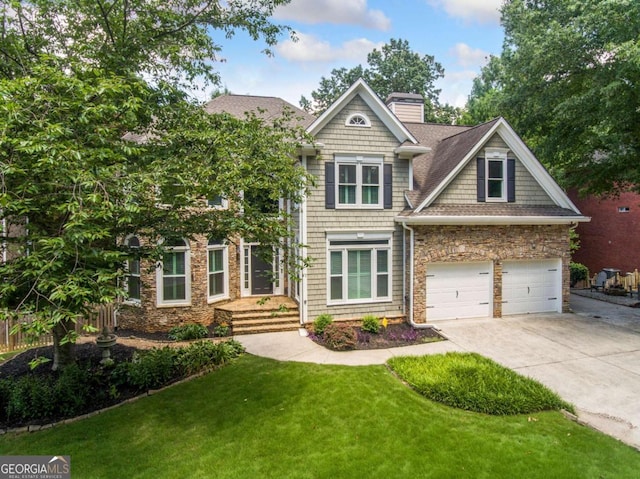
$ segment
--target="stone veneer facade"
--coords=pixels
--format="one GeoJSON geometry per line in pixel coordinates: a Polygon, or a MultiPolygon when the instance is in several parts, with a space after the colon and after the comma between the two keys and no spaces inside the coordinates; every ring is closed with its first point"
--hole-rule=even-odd
{"type": "Polygon", "coordinates": [[[473,226],[414,226],[415,235],[414,258],[413,317],[415,323],[424,323],[428,321],[426,313],[426,279],[429,263],[493,261],[493,316],[497,318],[502,317],[502,262],[513,260],[562,259],[562,312],[569,312],[569,264],[570,260],[569,239],[569,227],[565,225],[543,225],[473,226]]]}
{"type": "MultiPolygon", "coordinates": [[[[228,298],[208,303],[207,256],[207,237],[198,237],[190,243],[191,297],[190,306],[156,306],[156,269],[152,261],[141,261],[141,300],[139,304],[121,304],[117,314],[117,323],[119,328],[150,332],[166,332],[173,327],[188,323],[197,323],[207,326],[213,322],[215,308],[230,301],[240,297],[239,258],[237,246],[231,241],[228,246],[228,298]]],[[[142,244],[145,238],[139,238],[142,244]]]]}

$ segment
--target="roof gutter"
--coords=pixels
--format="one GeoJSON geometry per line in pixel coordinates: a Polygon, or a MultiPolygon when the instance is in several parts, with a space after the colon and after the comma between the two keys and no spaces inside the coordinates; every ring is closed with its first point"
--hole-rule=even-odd
{"type": "Polygon", "coordinates": [[[396,216],[395,221],[404,225],[541,225],[564,224],[572,224],[582,222],[589,222],[592,218],[583,216],[552,217],[532,216],[432,216],[396,216]]]}

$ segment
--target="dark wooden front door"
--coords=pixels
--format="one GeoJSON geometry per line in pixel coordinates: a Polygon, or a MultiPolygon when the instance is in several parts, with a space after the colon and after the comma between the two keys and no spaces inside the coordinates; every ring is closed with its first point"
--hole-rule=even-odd
{"type": "Polygon", "coordinates": [[[264,259],[265,255],[258,254],[260,253],[259,246],[251,246],[251,295],[266,295],[273,294],[273,267],[271,262],[264,259]]]}

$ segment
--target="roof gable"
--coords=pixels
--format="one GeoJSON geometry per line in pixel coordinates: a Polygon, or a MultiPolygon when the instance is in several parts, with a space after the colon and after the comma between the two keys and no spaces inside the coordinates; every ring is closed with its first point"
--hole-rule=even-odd
{"type": "Polygon", "coordinates": [[[363,79],[359,79],[345,92],[319,117],[307,128],[307,132],[314,136],[328,124],[356,95],[360,96],[374,113],[397,139],[400,144],[407,141],[413,144],[419,143],[416,139],[406,127],[389,109],[367,84],[363,79]]]}
{"type": "Polygon", "coordinates": [[[437,198],[465,167],[469,162],[476,158],[480,151],[491,137],[497,133],[514,153],[521,163],[528,171],[557,206],[579,212],[575,206],[508,123],[501,117],[487,123],[463,131],[457,134],[444,139],[440,142],[433,156],[432,167],[429,171],[429,176],[422,189],[420,197],[413,199],[413,203],[418,205],[415,211],[419,212],[430,205],[437,198]]]}

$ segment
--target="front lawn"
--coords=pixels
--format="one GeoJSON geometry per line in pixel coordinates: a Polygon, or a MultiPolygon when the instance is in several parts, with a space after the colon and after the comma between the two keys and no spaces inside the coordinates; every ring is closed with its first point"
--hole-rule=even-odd
{"type": "Polygon", "coordinates": [[[454,409],[427,400],[395,378],[384,366],[351,367],[279,362],[246,355],[221,370],[90,419],[36,433],[0,436],[0,455],[70,455],[72,476],[80,478],[386,478],[607,478],[635,478],[640,468],[640,453],[608,437],[566,420],[559,412],[549,412],[516,416],[491,416],[454,409]]]}

